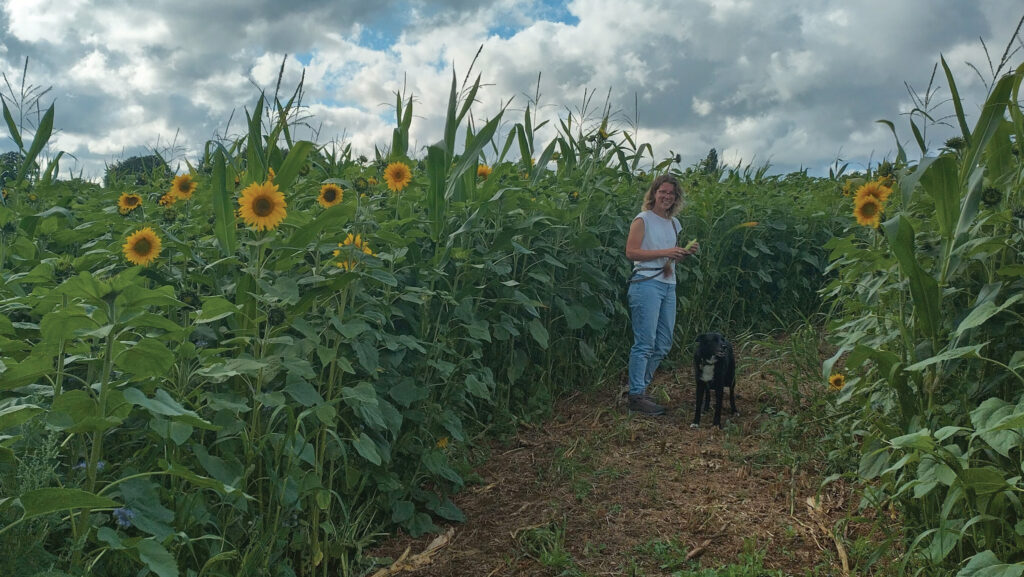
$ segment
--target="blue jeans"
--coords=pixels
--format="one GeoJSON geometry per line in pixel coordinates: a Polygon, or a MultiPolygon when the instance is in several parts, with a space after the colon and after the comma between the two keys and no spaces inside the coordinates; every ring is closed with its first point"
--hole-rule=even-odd
{"type": "Polygon", "coordinates": [[[630,284],[628,290],[628,299],[631,315],[634,338],[634,344],[630,352],[628,371],[629,381],[629,394],[634,395],[644,394],[653,377],[654,373],[671,348],[676,314],[676,285],[664,283],[657,280],[649,280],[630,284]]]}

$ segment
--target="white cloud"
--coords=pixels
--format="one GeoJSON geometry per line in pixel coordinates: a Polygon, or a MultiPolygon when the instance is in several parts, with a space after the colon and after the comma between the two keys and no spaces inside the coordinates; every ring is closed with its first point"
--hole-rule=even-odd
{"type": "MultiPolygon", "coordinates": [[[[203,140],[223,132],[233,110],[232,132],[236,132],[259,94],[250,81],[272,94],[284,55],[288,55],[281,91],[289,97],[302,74],[299,56],[306,66],[303,102],[321,141],[344,141],[365,152],[390,143],[396,91],[415,97],[412,139],[418,147],[440,139],[454,63],[460,86],[481,44],[484,48],[473,69],[485,85],[478,94],[473,114],[479,124],[514,98],[505,123],[519,122],[540,76],[541,110],[531,109],[540,120],[581,113],[588,95],[587,122],[596,122],[607,104],[617,123],[640,116],[639,137],[651,143],[659,156],[680,151],[686,164],[698,161],[713,146],[726,162],[770,159],[778,170],[828,166],[838,154],[863,164],[893,153],[893,136],[874,120],[887,117],[896,123],[903,142],[911,142],[905,119],[899,115],[910,104],[903,82],[923,90],[941,53],[954,71],[969,116],[975,119],[985,87],[966,61],[988,73],[979,37],[985,38],[993,58],[998,58],[1021,12],[1018,0],[903,0],[865,0],[854,7],[839,0],[822,0],[812,6],[797,0],[776,0],[769,10],[751,0],[572,0],[559,6],[537,0],[448,1],[415,4],[415,11],[397,9],[396,2],[294,2],[285,14],[269,0],[248,4],[158,0],[147,5],[119,0],[8,0],[0,5],[0,70],[19,80],[25,56],[30,57],[30,82],[55,88],[60,145],[74,151],[88,171],[101,172],[105,159],[175,137],[188,139],[186,150],[200,150],[203,140]],[[537,16],[558,13],[565,21],[548,21],[537,16]]],[[[554,136],[554,121],[538,135],[543,141],[554,136]]],[[[941,70],[936,84],[946,90],[941,70]]],[[[14,145],[0,139],[0,150],[14,145]]]]}

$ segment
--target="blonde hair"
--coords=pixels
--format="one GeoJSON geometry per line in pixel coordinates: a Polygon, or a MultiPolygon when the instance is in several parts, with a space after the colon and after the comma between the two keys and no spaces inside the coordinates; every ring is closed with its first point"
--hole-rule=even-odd
{"type": "Polygon", "coordinates": [[[677,214],[682,207],[682,190],[676,178],[669,174],[664,174],[655,178],[644,196],[642,204],[642,210],[649,211],[653,209],[655,200],[655,193],[664,183],[669,183],[673,186],[676,197],[676,199],[669,211],[669,216],[673,216],[677,214]]]}

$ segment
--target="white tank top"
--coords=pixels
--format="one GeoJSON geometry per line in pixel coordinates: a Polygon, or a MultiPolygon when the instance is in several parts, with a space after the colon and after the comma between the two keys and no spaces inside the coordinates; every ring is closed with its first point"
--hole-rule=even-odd
{"type": "MultiPolygon", "coordinates": [[[[681,226],[677,218],[673,217],[667,219],[659,216],[651,211],[643,211],[635,217],[643,220],[645,228],[644,236],[640,248],[644,250],[662,250],[676,246],[681,226]]],[[[645,261],[634,261],[634,267],[643,269],[662,268],[668,261],[667,256],[656,259],[645,261]]],[[[658,274],[653,280],[671,284],[677,284],[674,265],[669,276],[658,274]]],[[[656,271],[643,270],[639,274],[646,276],[658,273],[656,271]]]]}

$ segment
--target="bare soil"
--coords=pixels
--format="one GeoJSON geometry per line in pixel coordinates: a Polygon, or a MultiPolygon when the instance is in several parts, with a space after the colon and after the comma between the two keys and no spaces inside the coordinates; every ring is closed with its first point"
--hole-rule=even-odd
{"type": "MultiPolygon", "coordinates": [[[[434,552],[419,558],[424,566],[406,573],[382,560],[380,575],[451,576],[668,575],[674,572],[738,564],[753,551],[763,555],[763,567],[791,574],[843,575],[833,531],[835,521],[856,503],[844,484],[831,484],[821,491],[822,464],[792,459],[768,421],[809,408],[786,406],[792,399],[774,379],[785,368],[767,371],[753,358],[742,364],[736,389],[740,417],[723,416],[724,430],[710,427],[710,415],[705,415],[700,429],[691,428],[694,395],[692,369],[683,367],[659,376],[649,391],[670,408],[666,416],[650,417],[629,414],[619,387],[575,394],[558,402],[551,420],[540,425],[520,427],[514,438],[487,445],[488,458],[475,471],[480,481],[452,498],[467,517],[434,552]],[[817,497],[820,504],[815,514],[808,509],[807,497],[817,497]],[[699,554],[687,561],[686,554],[696,549],[699,554]]],[[[438,535],[414,538],[398,534],[368,553],[389,561],[422,553],[438,535]]]]}

